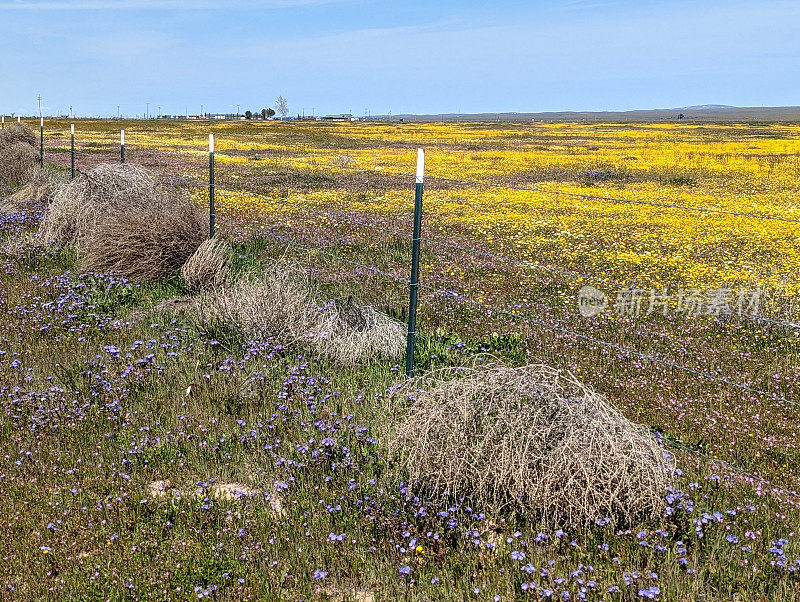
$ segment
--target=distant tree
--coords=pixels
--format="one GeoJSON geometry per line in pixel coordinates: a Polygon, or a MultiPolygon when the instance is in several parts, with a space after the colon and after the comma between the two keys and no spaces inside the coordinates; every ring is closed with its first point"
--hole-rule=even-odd
{"type": "Polygon", "coordinates": [[[265,108],[264,107],[261,111],[262,119],[266,120],[268,115],[268,110],[265,108]]]}
{"type": "Polygon", "coordinates": [[[271,108],[267,108],[266,111],[266,117],[269,118],[273,117],[275,115],[275,111],[271,108]]]}
{"type": "Polygon", "coordinates": [[[248,120],[252,119],[253,113],[249,110],[248,109],[245,113],[245,118],[248,120]]]}
{"type": "Polygon", "coordinates": [[[684,119],[684,114],[680,113],[682,114],[679,114],[678,119],[680,120],[684,119]]]}
{"type": "Polygon", "coordinates": [[[275,108],[278,114],[280,114],[281,118],[284,118],[289,114],[288,101],[281,96],[280,95],[276,101],[275,108]]]}

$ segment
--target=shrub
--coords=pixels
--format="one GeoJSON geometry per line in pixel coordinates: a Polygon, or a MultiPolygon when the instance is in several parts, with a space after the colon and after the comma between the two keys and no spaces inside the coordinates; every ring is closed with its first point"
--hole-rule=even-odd
{"type": "Polygon", "coordinates": [[[448,368],[407,382],[392,397],[396,403],[399,391],[407,394],[408,402],[393,410],[386,438],[391,453],[401,458],[414,483],[439,496],[467,496],[496,511],[503,509],[532,512],[544,519],[564,524],[585,524],[608,516],[625,525],[642,518],[662,515],[665,505],[664,490],[673,477],[661,448],[648,432],[630,422],[606,400],[564,373],[544,366],[530,365],[518,368],[491,365],[474,368],[448,368]]]}
{"type": "Polygon", "coordinates": [[[332,301],[321,306],[315,301],[318,295],[306,271],[296,264],[282,260],[269,263],[261,273],[251,272],[235,283],[201,295],[196,299],[193,312],[201,326],[207,329],[223,327],[231,328],[248,338],[268,338],[284,346],[299,344],[306,345],[316,354],[344,365],[351,365],[371,359],[394,359],[403,354],[405,333],[403,325],[369,307],[358,306],[350,299],[344,302],[332,301]]]}
{"type": "Polygon", "coordinates": [[[0,212],[10,213],[18,211],[25,206],[49,203],[58,188],[64,184],[64,177],[59,171],[35,167],[26,175],[27,184],[5,199],[0,201],[0,212]]]}
{"type": "Polygon", "coordinates": [[[228,268],[227,247],[216,238],[205,240],[181,268],[181,275],[189,291],[194,293],[221,287],[226,281],[228,274],[228,268]]]}
{"type": "Polygon", "coordinates": [[[36,166],[38,162],[38,154],[35,149],[31,146],[22,142],[17,142],[11,144],[0,146],[0,181],[8,185],[17,185],[23,182],[29,174],[36,166]]]}
{"type": "Polygon", "coordinates": [[[314,305],[307,273],[296,264],[284,261],[275,261],[268,264],[261,273],[252,272],[245,275],[235,283],[196,297],[193,312],[201,327],[207,329],[223,327],[231,328],[248,338],[270,338],[283,345],[289,345],[305,338],[315,325],[317,311],[314,305]]]}
{"type": "Polygon", "coordinates": [[[0,130],[0,149],[19,143],[23,143],[32,147],[37,147],[37,136],[31,128],[24,124],[13,123],[0,130]]]}
{"type": "Polygon", "coordinates": [[[78,214],[82,211],[86,184],[84,176],[81,175],[56,189],[52,201],[46,210],[39,228],[39,233],[42,240],[60,245],[67,243],[76,235],[78,214]]]}
{"type": "Polygon", "coordinates": [[[310,338],[317,353],[344,365],[354,365],[372,359],[394,360],[400,358],[405,350],[405,326],[369,306],[357,306],[350,297],[347,301],[333,300],[319,308],[318,324],[310,334],[310,338]]]}
{"type": "Polygon", "coordinates": [[[74,237],[79,265],[82,269],[99,272],[114,271],[133,281],[151,281],[178,274],[182,266],[206,238],[208,229],[206,217],[185,194],[165,188],[145,169],[131,165],[106,164],[97,166],[59,189],[47,210],[40,228],[40,237],[62,245],[74,237]]]}
{"type": "Polygon", "coordinates": [[[160,198],[138,208],[112,206],[107,212],[99,215],[88,225],[84,234],[78,238],[77,252],[80,268],[94,272],[115,272],[132,281],[142,282],[162,279],[178,274],[183,264],[205,240],[207,227],[202,214],[189,198],[177,194],[169,198],[160,198]]]}
{"type": "Polygon", "coordinates": [[[62,244],[75,237],[79,238],[84,235],[98,218],[109,211],[132,211],[158,201],[169,193],[160,186],[158,180],[147,170],[135,165],[101,164],[78,176],[57,190],[50,205],[45,213],[40,229],[43,239],[62,244]]]}

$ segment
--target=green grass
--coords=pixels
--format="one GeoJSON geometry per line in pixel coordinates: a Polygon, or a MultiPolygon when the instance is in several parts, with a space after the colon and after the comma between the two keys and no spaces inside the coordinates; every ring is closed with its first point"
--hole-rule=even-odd
{"type": "MultiPolygon", "coordinates": [[[[403,465],[385,451],[386,431],[396,401],[386,391],[403,380],[403,366],[377,362],[346,368],[317,359],[302,345],[280,350],[222,327],[203,332],[183,313],[155,313],[157,301],[185,294],[180,279],[135,286],[75,274],[75,254],[68,248],[9,262],[0,257],[0,536],[0,599],[195,599],[206,592],[212,599],[363,600],[365,591],[379,600],[538,599],[546,590],[594,599],[638,600],[640,590],[658,586],[661,600],[792,600],[800,597],[797,574],[776,564],[775,542],[783,538],[787,566],[800,556],[798,500],[697,456],[675,450],[680,471],[673,514],[633,525],[592,525],[558,536],[558,525],[544,523],[535,515],[485,515],[479,500],[440,499],[421,486],[409,487],[403,465]],[[213,494],[219,483],[243,487],[253,495],[228,500],[213,494]],[[152,490],[157,482],[167,484],[162,496],[152,490]]],[[[754,395],[742,403],[738,393],[628,357],[618,358],[604,348],[433,297],[426,299],[414,356],[418,371],[468,363],[486,352],[513,364],[540,361],[569,370],[607,395],[628,417],[690,447],[723,458],[786,487],[794,487],[797,459],[795,410],[754,395]],[[744,422],[752,434],[728,432],[744,422]]],[[[653,318],[649,332],[633,321],[587,327],[597,337],[744,380],[772,374],[772,367],[797,364],[797,337],[751,324],[719,325],[700,320],[677,323],[687,336],[676,343],[668,337],[674,322],[653,318]]],[[[575,328],[572,283],[554,276],[539,279],[526,272],[424,247],[424,282],[444,264],[459,274],[440,278],[436,286],[487,296],[487,301],[525,313],[541,310],[553,322],[575,328]]],[[[366,300],[400,320],[407,318],[407,285],[356,272],[324,256],[253,236],[234,243],[231,258],[235,276],[258,269],[274,257],[292,257],[310,266],[322,295],[366,300]]],[[[335,254],[406,275],[409,242],[381,236],[363,241],[349,240],[346,227],[335,233],[347,241],[323,240],[335,254]]],[[[294,130],[278,124],[272,136],[294,135],[299,145],[344,145],[323,129],[294,130]]],[[[668,186],[693,186],[695,173],[678,171],[646,174],[668,186]]],[[[287,185],[327,187],[330,180],[298,172],[287,185]]],[[[315,223],[300,223],[310,237],[317,235],[315,223]]],[[[160,133],[170,124],[152,123],[147,128],[160,133]]],[[[470,237],[450,230],[448,241],[470,237]]],[[[120,124],[100,122],[112,132],[120,124]]]]}
{"type": "MultiPolygon", "coordinates": [[[[5,387],[17,382],[21,392],[3,394],[0,436],[6,456],[0,514],[7,535],[0,542],[5,568],[5,593],[19,599],[58,598],[193,598],[207,590],[213,599],[343,599],[356,591],[370,592],[378,599],[513,599],[523,595],[522,583],[534,582],[552,590],[556,576],[566,577],[570,592],[580,592],[579,578],[594,598],[634,599],[639,589],[657,583],[663,599],[728,598],[738,591],[746,598],[792,599],[798,592],[793,576],[759,561],[757,581],[740,558],[764,556],[770,539],[787,535],[794,519],[776,521],[770,516],[786,510],[771,497],[762,498],[754,512],[742,511],[741,536],[748,528],[761,532],[751,555],[732,552],[723,526],[708,525],[703,540],[692,536],[697,510],[639,526],[632,533],[597,527],[572,531],[562,540],[532,516],[483,517],[467,502],[446,518],[437,516],[449,503],[417,500],[403,485],[403,469],[387,458],[380,443],[387,409],[382,393],[402,376],[394,367],[377,364],[346,369],[303,358],[303,349],[246,353],[238,339],[222,346],[199,334],[184,316],[152,315],[122,328],[98,325],[70,333],[82,316],[61,327],[46,316],[53,329],[45,339],[25,316],[7,315],[2,324],[3,350],[18,354],[24,370],[15,374],[6,361],[0,367],[5,387]],[[213,481],[244,486],[256,494],[237,500],[212,497],[213,481]],[[678,540],[685,541],[689,574],[675,560],[678,540]],[[149,491],[154,481],[170,482],[163,497],[149,491]],[[634,586],[626,587],[622,573],[640,572],[634,586]],[[638,544],[637,530],[647,531],[648,549],[638,544]],[[530,577],[518,568],[531,562],[537,569],[530,577]],[[514,549],[527,554],[524,563],[510,558],[514,549]],[[324,435],[336,440],[331,449],[319,445],[324,435]],[[122,350],[119,358],[104,351],[110,344],[122,350]],[[546,543],[534,543],[540,529],[549,535],[546,543]],[[659,573],[655,582],[643,577],[645,570],[659,573]],[[281,501],[278,513],[264,494],[281,501]],[[124,356],[138,341],[143,342],[129,359],[124,356]],[[275,492],[276,483],[287,483],[288,490],[275,492]],[[328,573],[324,579],[313,579],[317,569],[328,573]],[[411,538],[417,539],[418,550],[407,549],[411,538]],[[345,542],[329,539],[344,532],[345,542]],[[122,376],[129,365],[136,376],[122,376]],[[614,584],[622,593],[605,593],[614,584]],[[43,394],[54,385],[59,392],[43,394]]],[[[515,362],[525,360],[523,336],[498,334],[466,339],[438,330],[421,337],[416,355],[419,369],[450,365],[473,353],[492,352],[515,362]]],[[[102,280],[88,278],[85,298],[93,313],[113,317],[183,291],[178,280],[145,286],[104,286],[102,280]]],[[[685,486],[695,480],[703,484],[694,502],[707,510],[739,508],[749,498],[749,490],[707,481],[709,468],[687,469],[685,486]]],[[[33,263],[19,276],[3,277],[3,285],[47,298],[60,293],[41,290],[28,274],[62,274],[65,257],[33,263]]],[[[254,239],[236,248],[238,270],[256,269],[267,248],[254,239]]]]}

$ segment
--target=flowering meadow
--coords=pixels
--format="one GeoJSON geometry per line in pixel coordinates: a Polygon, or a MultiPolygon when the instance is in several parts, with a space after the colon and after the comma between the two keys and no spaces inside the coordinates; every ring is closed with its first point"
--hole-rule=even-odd
{"type": "MultiPolygon", "coordinates": [[[[591,526],[566,528],[525,515],[493,515],[473,499],[432,499],[389,459],[381,441],[388,390],[403,379],[402,368],[379,363],[343,368],[298,349],[198,329],[184,314],[157,310],[159,301],[184,294],[180,279],[139,286],[111,274],[77,274],[72,250],[46,247],[24,256],[0,256],[0,526],[0,588],[8,599],[56,598],[369,600],[652,599],[794,599],[800,596],[800,451],[797,444],[800,367],[800,252],[800,126],[771,124],[321,123],[312,122],[76,122],[77,168],[118,160],[118,130],[126,128],[126,161],[152,167],[207,206],[208,133],[216,134],[217,225],[233,241],[236,267],[287,255],[307,266],[330,298],[354,296],[401,320],[407,312],[416,148],[426,150],[418,370],[463,363],[489,352],[511,363],[543,363],[564,369],[609,398],[628,418],[653,432],[677,467],[664,516],[637,525],[619,525],[600,515],[591,526]],[[608,303],[596,316],[581,315],[578,291],[591,285],[608,303]]],[[[49,122],[45,137],[46,161],[69,167],[69,123],[49,122]]],[[[0,239],[36,227],[43,208],[35,206],[0,216],[0,239]]]]}

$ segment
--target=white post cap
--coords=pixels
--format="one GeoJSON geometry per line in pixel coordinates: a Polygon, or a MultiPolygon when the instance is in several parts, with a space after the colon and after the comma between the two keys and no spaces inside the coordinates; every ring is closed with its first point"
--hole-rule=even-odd
{"type": "Polygon", "coordinates": [[[121,144],[124,145],[125,143],[125,131],[123,128],[120,132],[120,136],[121,144]]]}
{"type": "Polygon", "coordinates": [[[423,183],[424,176],[424,172],[425,156],[424,149],[419,148],[417,152],[416,182],[417,183],[423,183]]]}
{"type": "Polygon", "coordinates": [[[209,152],[212,153],[214,152],[215,143],[214,140],[214,134],[209,134],[209,152]]]}

